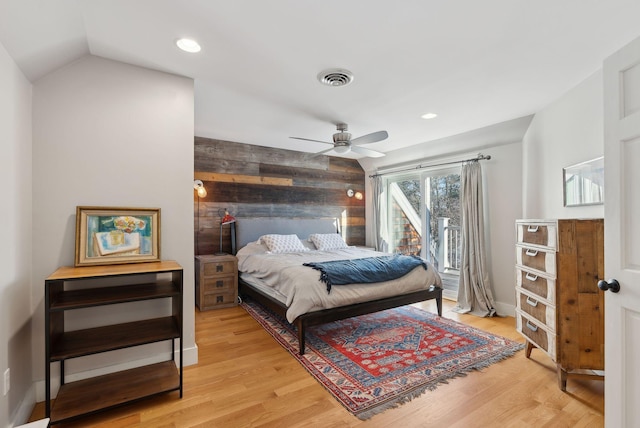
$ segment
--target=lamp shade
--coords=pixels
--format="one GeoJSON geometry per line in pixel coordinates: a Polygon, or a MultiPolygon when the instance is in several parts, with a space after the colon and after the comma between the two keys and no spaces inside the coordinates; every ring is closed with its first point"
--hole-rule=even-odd
{"type": "Polygon", "coordinates": [[[231,216],[228,212],[225,212],[225,216],[222,218],[221,223],[223,225],[232,223],[236,222],[236,221],[235,217],[231,216]]]}

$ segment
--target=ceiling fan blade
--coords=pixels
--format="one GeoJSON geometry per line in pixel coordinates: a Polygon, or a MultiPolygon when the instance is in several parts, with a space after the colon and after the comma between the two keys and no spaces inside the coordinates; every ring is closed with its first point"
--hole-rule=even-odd
{"type": "Polygon", "coordinates": [[[329,148],[331,149],[322,150],[324,151],[317,152],[317,154],[323,154],[334,151],[334,148],[329,148]]]}
{"type": "Polygon", "coordinates": [[[317,142],[327,144],[329,144],[333,146],[333,143],[317,140],[304,138],[298,137],[290,137],[288,138],[295,139],[306,141],[317,142]]]}
{"type": "Polygon", "coordinates": [[[372,133],[350,140],[352,145],[360,145],[373,143],[381,141],[389,137],[387,131],[380,131],[372,133]]]}
{"type": "Polygon", "coordinates": [[[354,153],[362,154],[369,157],[376,158],[385,156],[385,154],[380,152],[369,149],[363,147],[355,146],[351,145],[351,151],[356,152],[354,153]]]}

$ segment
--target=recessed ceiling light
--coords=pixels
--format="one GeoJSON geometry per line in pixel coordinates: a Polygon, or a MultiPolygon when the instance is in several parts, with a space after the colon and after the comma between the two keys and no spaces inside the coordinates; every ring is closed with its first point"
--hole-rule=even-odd
{"type": "Polygon", "coordinates": [[[192,53],[196,53],[200,51],[201,47],[195,40],[186,38],[183,38],[176,41],[176,45],[182,50],[186,52],[192,53]]]}
{"type": "Polygon", "coordinates": [[[432,119],[438,116],[436,113],[426,113],[421,116],[424,119],[432,119]]]}

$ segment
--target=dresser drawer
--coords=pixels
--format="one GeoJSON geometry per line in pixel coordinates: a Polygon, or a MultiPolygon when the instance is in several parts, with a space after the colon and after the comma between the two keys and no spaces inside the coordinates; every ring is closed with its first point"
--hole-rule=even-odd
{"type": "Polygon", "coordinates": [[[517,331],[524,335],[527,339],[539,348],[546,352],[553,360],[555,363],[556,359],[556,336],[554,332],[549,330],[544,326],[518,309],[516,309],[516,323],[517,331]]]}
{"type": "Polygon", "coordinates": [[[534,295],[538,296],[554,305],[556,304],[556,292],[555,279],[531,272],[519,267],[516,267],[516,286],[521,288],[529,292],[534,295]]]}
{"type": "Polygon", "coordinates": [[[211,261],[204,263],[202,267],[203,271],[203,276],[207,277],[210,276],[225,274],[235,274],[236,268],[236,262],[232,260],[223,260],[221,261],[211,261]]]}
{"type": "Polygon", "coordinates": [[[233,275],[230,276],[206,277],[201,280],[202,292],[206,294],[213,293],[224,293],[233,292],[236,285],[236,277],[233,275]]]}
{"type": "Polygon", "coordinates": [[[526,244],[544,246],[553,249],[557,249],[557,226],[555,222],[547,222],[523,221],[516,224],[517,232],[517,242],[521,244],[526,244]]]}
{"type": "Polygon", "coordinates": [[[544,324],[549,330],[556,331],[556,313],[555,306],[551,305],[534,295],[528,293],[519,288],[516,288],[517,300],[517,307],[518,309],[544,324]]]}
{"type": "Polygon", "coordinates": [[[556,255],[555,251],[550,251],[541,249],[522,246],[518,245],[516,248],[516,264],[543,272],[555,277],[556,273],[556,255]]]}

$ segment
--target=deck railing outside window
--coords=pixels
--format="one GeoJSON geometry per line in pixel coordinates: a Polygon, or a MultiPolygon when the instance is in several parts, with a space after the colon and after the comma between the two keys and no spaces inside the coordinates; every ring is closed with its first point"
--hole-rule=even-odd
{"type": "Polygon", "coordinates": [[[460,271],[461,256],[460,258],[461,238],[461,233],[460,226],[449,226],[444,229],[444,242],[446,242],[447,250],[445,253],[444,268],[447,270],[460,271]]]}

